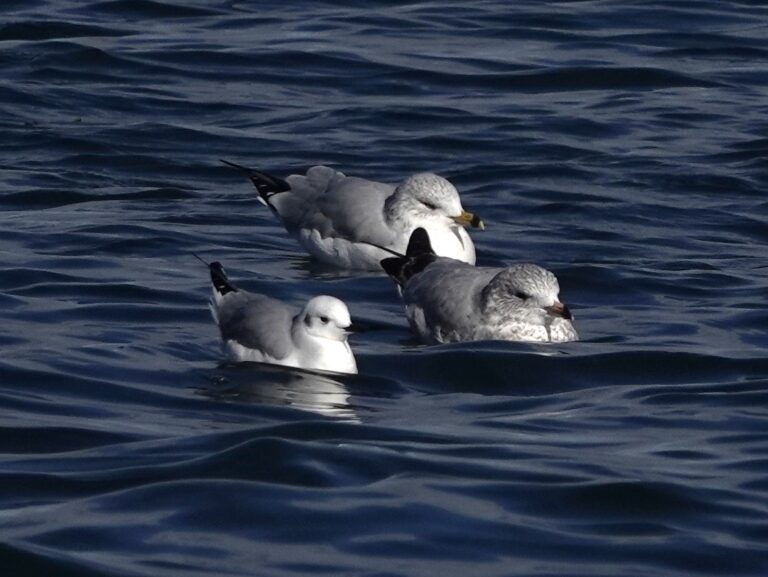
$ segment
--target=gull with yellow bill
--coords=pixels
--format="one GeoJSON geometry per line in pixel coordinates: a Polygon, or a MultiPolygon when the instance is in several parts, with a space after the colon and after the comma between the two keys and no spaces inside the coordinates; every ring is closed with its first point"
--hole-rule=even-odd
{"type": "Polygon", "coordinates": [[[247,173],[259,194],[259,200],[270,208],[280,219],[287,230],[317,260],[342,268],[380,270],[380,261],[395,252],[404,254],[411,234],[418,227],[428,232],[435,254],[475,265],[476,258],[474,244],[464,227],[485,228],[480,218],[464,210],[456,188],[445,178],[430,172],[413,174],[396,186],[347,175],[327,166],[315,166],[308,169],[305,175],[294,174],[282,179],[261,171],[222,161],[247,173]]]}

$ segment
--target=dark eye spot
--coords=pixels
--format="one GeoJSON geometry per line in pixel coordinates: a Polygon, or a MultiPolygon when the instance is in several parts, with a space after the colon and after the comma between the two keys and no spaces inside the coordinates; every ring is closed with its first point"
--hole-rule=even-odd
{"type": "Polygon", "coordinates": [[[522,300],[526,300],[530,298],[530,297],[531,296],[526,293],[521,291],[517,291],[514,296],[522,300]]]}
{"type": "Polygon", "coordinates": [[[323,324],[327,324],[329,322],[329,318],[326,316],[322,316],[321,315],[320,320],[323,324]]]}
{"type": "Polygon", "coordinates": [[[422,204],[431,210],[437,210],[437,206],[428,202],[422,201],[422,204]]]}

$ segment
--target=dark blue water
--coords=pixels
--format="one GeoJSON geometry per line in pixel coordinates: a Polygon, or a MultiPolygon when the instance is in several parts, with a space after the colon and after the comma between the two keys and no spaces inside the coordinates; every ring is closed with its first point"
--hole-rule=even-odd
{"type": "Polygon", "coordinates": [[[4,0],[0,15],[0,574],[11,576],[537,576],[765,576],[768,572],[768,8],[760,2],[308,2],[4,0]],[[583,341],[555,347],[493,342],[425,347],[411,339],[394,287],[383,275],[336,272],[311,262],[256,200],[252,185],[217,160],[223,158],[283,174],[324,162],[352,174],[393,182],[414,171],[431,170],[449,177],[489,228],[474,235],[481,265],[531,261],[555,270],[583,341]],[[221,261],[241,286],[298,303],[319,292],[342,297],[366,330],[351,339],[362,374],[337,378],[259,365],[223,366],[215,328],[207,310],[208,279],[192,252],[221,261]]]}

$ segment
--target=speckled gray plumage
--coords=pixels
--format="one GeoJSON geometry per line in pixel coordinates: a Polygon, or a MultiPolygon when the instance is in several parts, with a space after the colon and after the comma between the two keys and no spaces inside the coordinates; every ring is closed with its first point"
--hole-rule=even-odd
{"type": "Polygon", "coordinates": [[[407,280],[402,291],[409,323],[420,337],[429,342],[449,342],[494,339],[521,341],[542,341],[560,342],[577,340],[578,336],[570,320],[552,315],[544,308],[553,304],[559,291],[557,280],[552,273],[536,265],[525,264],[504,268],[474,267],[452,259],[438,258],[422,271],[407,280]]]}

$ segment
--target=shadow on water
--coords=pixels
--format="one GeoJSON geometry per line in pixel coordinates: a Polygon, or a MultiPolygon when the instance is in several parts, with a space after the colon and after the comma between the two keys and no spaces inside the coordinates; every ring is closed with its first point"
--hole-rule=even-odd
{"type": "Polygon", "coordinates": [[[209,376],[210,386],[199,389],[200,393],[210,398],[223,401],[285,406],[347,421],[360,422],[360,414],[370,410],[365,403],[364,398],[385,397],[391,398],[404,389],[395,381],[384,378],[341,374],[284,367],[269,364],[248,362],[236,364],[222,364],[209,376]]]}
{"type": "Polygon", "coordinates": [[[749,357],[742,358],[685,350],[675,350],[662,346],[637,347],[633,342],[617,343],[613,338],[600,341],[547,345],[491,341],[433,346],[414,346],[404,351],[405,360],[399,355],[368,355],[359,362],[363,370],[404,383],[411,389],[431,393],[462,392],[488,395],[537,396],[607,386],[672,385],[746,380],[760,377],[768,372],[768,359],[749,357]]]}

